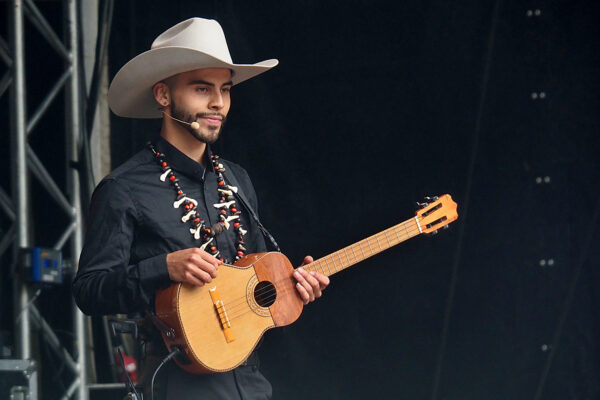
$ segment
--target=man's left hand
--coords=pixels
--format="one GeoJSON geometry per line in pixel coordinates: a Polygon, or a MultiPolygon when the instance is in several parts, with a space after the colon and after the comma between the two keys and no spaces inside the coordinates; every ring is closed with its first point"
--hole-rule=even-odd
{"type": "Polygon", "coordinates": [[[313,258],[310,256],[306,256],[303,261],[302,265],[294,272],[294,277],[297,281],[296,288],[304,303],[307,304],[313,301],[317,298],[321,297],[323,290],[328,286],[330,281],[328,277],[320,273],[313,271],[308,272],[302,267],[313,262],[313,258]]]}

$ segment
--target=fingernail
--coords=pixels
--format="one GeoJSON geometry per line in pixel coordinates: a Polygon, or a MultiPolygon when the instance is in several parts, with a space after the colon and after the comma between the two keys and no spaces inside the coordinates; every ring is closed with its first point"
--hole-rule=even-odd
{"type": "Polygon", "coordinates": [[[301,278],[301,274],[297,271],[296,272],[295,270],[294,275],[296,278],[301,278]]]}
{"type": "Polygon", "coordinates": [[[309,273],[313,276],[314,276],[317,274],[313,271],[312,271],[309,273]]]}

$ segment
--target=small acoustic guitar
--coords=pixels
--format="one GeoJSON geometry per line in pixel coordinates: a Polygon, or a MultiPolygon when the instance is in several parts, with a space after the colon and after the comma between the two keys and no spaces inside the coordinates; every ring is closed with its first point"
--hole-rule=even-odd
{"type": "MultiPolygon", "coordinates": [[[[299,317],[303,308],[303,302],[295,288],[294,269],[286,256],[276,252],[249,254],[231,265],[223,264],[219,267],[218,276],[210,283],[200,287],[187,284],[178,283],[158,292],[156,298],[156,315],[166,328],[161,330],[163,339],[169,351],[179,347],[181,356],[175,358],[178,365],[189,373],[203,374],[229,371],[244,363],[258,343],[264,332],[271,328],[289,325],[299,317]]],[[[457,219],[457,205],[448,194],[438,197],[428,198],[414,217],[374,235],[317,260],[302,267],[308,271],[317,271],[325,275],[330,276],[357,263],[422,233],[435,233],[457,219]]]]}

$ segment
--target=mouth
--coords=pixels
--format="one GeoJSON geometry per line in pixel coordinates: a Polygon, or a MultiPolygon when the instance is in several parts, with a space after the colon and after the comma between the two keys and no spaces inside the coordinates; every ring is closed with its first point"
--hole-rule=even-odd
{"type": "Polygon", "coordinates": [[[218,125],[222,123],[222,118],[218,116],[205,116],[200,118],[210,125],[218,125]]]}

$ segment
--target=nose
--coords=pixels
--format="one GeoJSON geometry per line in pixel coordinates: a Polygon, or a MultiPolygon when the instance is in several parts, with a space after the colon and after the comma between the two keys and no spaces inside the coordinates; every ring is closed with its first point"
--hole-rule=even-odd
{"type": "Polygon", "coordinates": [[[223,108],[224,104],[223,96],[221,92],[217,90],[218,91],[214,91],[209,103],[209,108],[215,110],[219,110],[223,108]]]}

